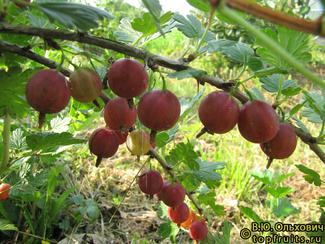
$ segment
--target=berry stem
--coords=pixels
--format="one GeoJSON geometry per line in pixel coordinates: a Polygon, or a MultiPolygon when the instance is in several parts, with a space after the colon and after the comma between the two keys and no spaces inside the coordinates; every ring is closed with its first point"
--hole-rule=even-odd
{"type": "Polygon", "coordinates": [[[8,110],[7,110],[4,117],[4,125],[2,134],[3,140],[2,156],[2,160],[0,166],[0,176],[8,170],[9,166],[9,160],[10,142],[10,133],[11,121],[11,117],[8,110]]]}
{"type": "Polygon", "coordinates": [[[163,76],[161,71],[160,70],[159,68],[158,71],[160,75],[160,77],[161,77],[163,81],[163,85],[162,90],[165,92],[167,89],[166,82],[164,76],[163,76]]]}

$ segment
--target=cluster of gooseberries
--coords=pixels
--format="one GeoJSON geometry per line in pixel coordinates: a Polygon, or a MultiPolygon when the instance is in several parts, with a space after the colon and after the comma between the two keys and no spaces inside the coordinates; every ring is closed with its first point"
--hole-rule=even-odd
{"type": "Polygon", "coordinates": [[[240,109],[236,100],[229,93],[222,91],[214,91],[206,96],[201,103],[198,112],[200,120],[205,127],[201,130],[204,132],[222,134],[226,133],[233,129],[237,123],[240,134],[248,141],[254,143],[259,143],[262,150],[270,159],[282,159],[287,158],[292,155],[296,147],[297,141],[296,135],[293,129],[288,124],[280,123],[280,119],[272,106],[261,100],[254,100],[246,102],[240,109]]]}
{"type": "Polygon", "coordinates": [[[170,220],[178,225],[178,227],[189,228],[189,234],[191,238],[197,241],[205,239],[208,233],[208,229],[206,225],[204,217],[198,217],[191,208],[191,211],[185,201],[184,203],[186,193],[185,188],[180,184],[176,182],[172,182],[168,180],[164,180],[159,172],[155,170],[150,169],[146,169],[140,174],[138,182],[139,187],[142,192],[146,194],[150,195],[151,199],[156,194],[158,198],[158,201],[162,201],[168,208],[167,212],[170,220]]]}

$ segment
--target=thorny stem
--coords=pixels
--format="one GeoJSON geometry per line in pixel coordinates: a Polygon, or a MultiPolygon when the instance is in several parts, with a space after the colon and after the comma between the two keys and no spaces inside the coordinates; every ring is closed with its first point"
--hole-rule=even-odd
{"type": "Polygon", "coordinates": [[[0,177],[8,170],[9,166],[9,161],[10,143],[10,133],[11,121],[11,117],[8,110],[7,109],[4,118],[4,125],[2,135],[3,139],[2,158],[1,164],[0,167],[0,177]]]}
{"type": "Polygon", "coordinates": [[[243,27],[250,33],[260,39],[264,46],[268,48],[285,60],[288,64],[298,71],[313,82],[322,87],[325,87],[325,82],[320,77],[315,75],[314,73],[310,71],[301,63],[297,60],[281,46],[277,43],[272,40],[269,36],[260,31],[253,25],[247,21],[237,13],[231,9],[227,7],[226,2],[222,0],[217,7],[217,10],[228,18],[234,21],[239,25],[243,27]]]}
{"type": "Polygon", "coordinates": [[[267,20],[276,24],[282,25],[292,29],[316,35],[325,36],[325,32],[322,27],[322,21],[321,17],[313,21],[308,20],[296,17],[292,15],[285,14],[267,7],[261,6],[253,2],[246,0],[226,0],[226,4],[230,7],[246,13],[251,14],[257,17],[267,20]]]}

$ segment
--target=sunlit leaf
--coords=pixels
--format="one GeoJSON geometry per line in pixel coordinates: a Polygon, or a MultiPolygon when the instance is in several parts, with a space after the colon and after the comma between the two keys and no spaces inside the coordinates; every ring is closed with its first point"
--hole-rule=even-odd
{"type": "Polygon", "coordinates": [[[67,2],[62,2],[41,2],[34,5],[44,12],[52,23],[57,21],[63,25],[68,28],[77,28],[83,31],[87,31],[90,29],[99,27],[98,20],[111,19],[115,18],[109,12],[87,5],[77,3],[67,2]]]}

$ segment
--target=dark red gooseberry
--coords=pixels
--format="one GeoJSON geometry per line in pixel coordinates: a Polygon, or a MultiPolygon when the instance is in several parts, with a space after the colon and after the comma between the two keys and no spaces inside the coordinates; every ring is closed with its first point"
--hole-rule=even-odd
{"type": "Polygon", "coordinates": [[[78,69],[77,69],[70,75],[71,91],[71,96],[77,101],[83,103],[88,103],[93,101],[98,98],[102,91],[102,82],[100,76],[93,70],[87,67],[82,67],[78,69]]]}
{"type": "Polygon", "coordinates": [[[254,143],[262,143],[267,142],[274,138],[279,129],[279,118],[274,109],[270,105],[263,101],[259,100],[253,100],[255,101],[250,101],[244,104],[241,108],[238,123],[238,128],[242,136],[247,140],[254,143]]]}
{"type": "Polygon", "coordinates": [[[37,72],[31,76],[27,83],[25,91],[26,97],[28,104],[36,110],[40,112],[39,127],[41,127],[44,122],[45,118],[45,114],[52,114],[57,113],[61,111],[66,107],[69,102],[70,98],[70,86],[68,82],[64,76],[55,70],[49,69],[45,69],[37,72]]]}
{"type": "Polygon", "coordinates": [[[297,140],[296,135],[294,131],[289,125],[281,123],[279,127],[279,129],[276,135],[273,139],[268,142],[264,143],[261,143],[260,146],[262,150],[265,154],[271,158],[276,159],[282,159],[287,158],[292,155],[295,150],[297,144],[297,140]]]}
{"type": "MultiPolygon", "coordinates": [[[[16,3],[15,4],[16,6],[20,8],[26,7],[27,6],[22,4],[16,3]]],[[[28,3],[29,3],[32,1],[30,0],[21,0],[28,3]]]]}
{"type": "Polygon", "coordinates": [[[190,212],[188,206],[185,202],[181,203],[178,207],[172,208],[174,207],[169,207],[167,213],[168,211],[168,216],[171,221],[175,223],[180,224],[184,222],[189,218],[190,212]]]}
{"type": "Polygon", "coordinates": [[[126,142],[128,134],[130,133],[127,131],[123,133],[122,134],[120,130],[115,130],[115,134],[116,133],[118,137],[119,145],[124,144],[126,142]]]}
{"type": "Polygon", "coordinates": [[[1,184],[0,187],[0,200],[3,200],[8,198],[9,196],[9,194],[11,186],[9,184],[3,183],[5,184],[1,184]]]}
{"type": "Polygon", "coordinates": [[[238,121],[240,109],[238,104],[236,100],[232,97],[230,97],[228,93],[223,91],[216,91],[207,95],[201,102],[198,111],[198,113],[200,120],[209,132],[221,134],[229,132],[230,130],[234,128],[238,121]]]}
{"type": "Polygon", "coordinates": [[[161,175],[158,171],[154,170],[151,170],[147,169],[142,172],[139,178],[138,183],[140,190],[144,193],[149,195],[153,195],[158,193],[161,191],[163,184],[163,179],[161,175]]]}
{"type": "Polygon", "coordinates": [[[194,220],[191,224],[189,228],[189,234],[191,238],[197,241],[205,239],[208,233],[208,229],[205,222],[204,221],[194,220]]]}
{"type": "MultiPolygon", "coordinates": [[[[161,197],[161,189],[160,192],[159,192],[156,194],[158,199],[157,203],[158,202],[161,200],[162,200],[161,197]]],[[[168,180],[164,180],[163,183],[162,189],[164,186],[165,185],[170,183],[170,181],[168,180]]]]}
{"type": "Polygon", "coordinates": [[[144,66],[138,61],[134,59],[123,58],[119,59],[112,64],[108,72],[108,77],[107,75],[109,85],[112,91],[118,96],[125,98],[130,98],[139,96],[144,93],[148,86],[149,82],[149,77],[147,72],[144,66]]]}
{"type": "Polygon", "coordinates": [[[113,129],[114,130],[121,130],[122,133],[126,133],[127,130],[135,123],[137,116],[137,111],[135,106],[133,103],[133,109],[131,110],[127,101],[125,98],[117,97],[116,97],[112,99],[105,105],[104,110],[104,117],[105,121],[109,128],[113,129]]]}
{"type": "Polygon", "coordinates": [[[142,124],[148,128],[155,131],[162,131],[170,129],[176,124],[180,116],[180,104],[178,99],[171,91],[167,90],[156,89],[148,92],[140,98],[138,105],[138,117],[142,124]]]}
{"type": "Polygon", "coordinates": [[[104,158],[108,158],[112,156],[117,152],[119,145],[118,141],[118,137],[114,131],[104,128],[99,128],[94,131],[91,135],[89,139],[89,147],[91,152],[97,156],[96,167],[98,167],[103,157],[104,158]]]}
{"type": "Polygon", "coordinates": [[[167,206],[172,207],[177,207],[184,201],[186,192],[184,187],[180,184],[175,182],[173,186],[171,181],[164,183],[159,195],[159,196],[161,199],[167,206]]]}

